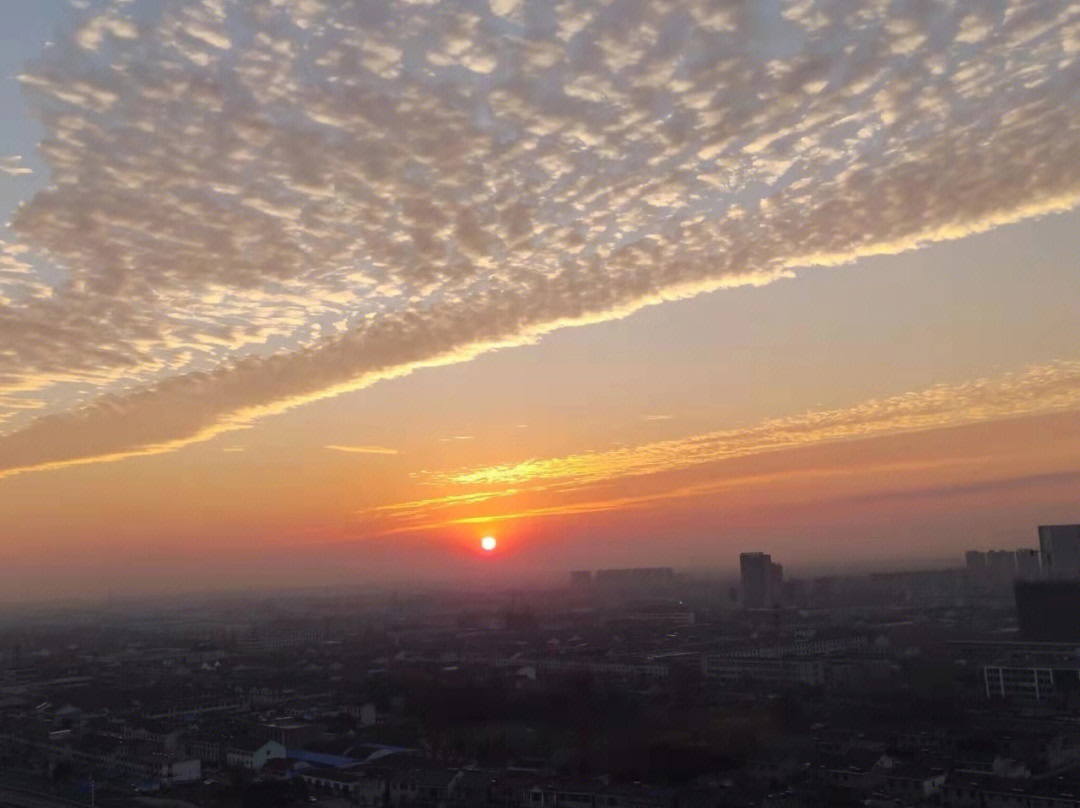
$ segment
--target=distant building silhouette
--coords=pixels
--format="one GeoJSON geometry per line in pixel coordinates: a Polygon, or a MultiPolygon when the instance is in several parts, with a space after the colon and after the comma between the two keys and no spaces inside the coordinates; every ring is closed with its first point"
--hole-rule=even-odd
{"type": "Polygon", "coordinates": [[[967,569],[973,571],[981,571],[985,569],[987,565],[987,558],[985,552],[974,550],[965,552],[965,561],[967,569]]]}
{"type": "Polygon", "coordinates": [[[1034,580],[1044,577],[1039,551],[1031,548],[1020,548],[1015,550],[990,550],[986,551],[970,550],[965,553],[965,565],[967,572],[979,579],[1007,583],[1015,579],[1034,580]]]}
{"type": "Polygon", "coordinates": [[[570,580],[571,586],[575,589],[591,589],[593,582],[593,576],[591,571],[587,570],[583,571],[572,571],[570,574],[570,580]]]}
{"type": "Polygon", "coordinates": [[[782,566],[772,562],[770,555],[760,552],[753,552],[740,554],[741,593],[744,607],[752,609],[766,608],[776,605],[781,591],[783,580],[782,566]]]}
{"type": "Polygon", "coordinates": [[[629,568],[597,570],[594,577],[595,589],[599,602],[603,605],[614,605],[630,599],[654,597],[662,596],[670,592],[677,582],[677,578],[672,568],[629,568]]]}
{"type": "Polygon", "coordinates": [[[987,553],[987,562],[988,568],[992,570],[995,575],[1003,578],[1010,579],[1014,577],[1016,572],[1016,563],[1014,551],[1002,550],[992,550],[987,553]]]}
{"type": "Polygon", "coordinates": [[[771,563],[769,570],[769,584],[766,598],[768,606],[777,606],[782,599],[784,585],[783,570],[782,565],[775,563],[771,563]]]}
{"type": "Polygon", "coordinates": [[[535,631],[538,626],[538,621],[533,611],[525,604],[521,600],[516,593],[512,593],[510,602],[503,615],[503,625],[506,630],[517,632],[528,632],[535,631]]]}

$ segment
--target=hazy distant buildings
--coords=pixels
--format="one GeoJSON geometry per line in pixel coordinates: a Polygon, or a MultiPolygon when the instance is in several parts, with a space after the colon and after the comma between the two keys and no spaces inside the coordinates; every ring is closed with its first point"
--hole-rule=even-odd
{"type": "Polygon", "coordinates": [[[629,568],[599,570],[595,573],[594,580],[595,591],[599,603],[603,605],[613,605],[631,599],[661,597],[671,592],[677,583],[677,577],[671,568],[629,568]]]}
{"type": "Polygon", "coordinates": [[[1014,579],[1033,580],[1040,578],[1043,574],[1039,551],[1032,548],[1020,548],[1015,550],[990,550],[986,551],[970,550],[965,553],[965,567],[968,572],[980,578],[986,578],[1000,582],[1008,582],[1014,579]]]}
{"type": "Polygon", "coordinates": [[[592,572],[588,570],[582,571],[572,571],[570,574],[570,583],[572,588],[576,590],[587,590],[591,589],[593,582],[593,577],[592,572]]]}
{"type": "Polygon", "coordinates": [[[628,568],[626,569],[606,569],[597,571],[595,577],[597,585],[606,586],[614,585],[628,588],[647,589],[672,585],[676,579],[672,568],[628,568]]]}
{"type": "Polygon", "coordinates": [[[992,550],[987,553],[987,567],[1000,577],[1007,578],[1012,578],[1015,574],[1016,570],[1015,561],[1015,555],[1013,551],[1003,550],[992,550]]]}
{"type": "Polygon", "coordinates": [[[1052,579],[1080,579],[1080,524],[1038,526],[1039,547],[1042,560],[1042,572],[1044,577],[1052,579]]]}
{"type": "Polygon", "coordinates": [[[782,565],[773,563],[769,555],[761,552],[752,552],[740,554],[740,575],[742,602],[745,608],[756,609],[772,607],[778,602],[783,582],[782,565]]]}
{"type": "Polygon", "coordinates": [[[784,585],[783,570],[782,565],[775,563],[771,563],[769,570],[769,584],[767,594],[768,606],[777,605],[781,599],[784,585]]]}
{"type": "Polygon", "coordinates": [[[741,553],[740,558],[740,578],[742,602],[745,608],[764,608],[767,594],[771,563],[771,559],[769,555],[759,552],[753,553],[741,553]]]}
{"type": "Polygon", "coordinates": [[[823,659],[776,657],[740,658],[713,656],[708,659],[705,666],[706,676],[711,680],[728,684],[740,682],[762,682],[778,685],[791,686],[800,685],[819,687],[826,683],[826,663],[823,659]]]}
{"type": "Polygon", "coordinates": [[[981,571],[985,569],[987,565],[986,553],[981,551],[973,550],[965,552],[965,560],[966,568],[971,571],[981,571]]]}

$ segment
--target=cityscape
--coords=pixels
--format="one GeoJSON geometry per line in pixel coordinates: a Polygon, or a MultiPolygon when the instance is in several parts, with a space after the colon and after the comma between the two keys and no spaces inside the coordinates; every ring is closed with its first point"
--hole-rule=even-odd
{"type": "Polygon", "coordinates": [[[1080,525],[1038,526],[1037,547],[970,551],[954,568],[803,579],[788,577],[768,553],[741,553],[737,578],[711,579],[665,567],[574,571],[560,588],[489,592],[314,591],[31,610],[5,619],[0,639],[0,798],[9,805],[285,806],[306,804],[441,808],[756,806],[1080,806],[1080,525]]]}
{"type": "Polygon", "coordinates": [[[0,808],[1080,808],[1080,0],[0,0],[0,808]]]}

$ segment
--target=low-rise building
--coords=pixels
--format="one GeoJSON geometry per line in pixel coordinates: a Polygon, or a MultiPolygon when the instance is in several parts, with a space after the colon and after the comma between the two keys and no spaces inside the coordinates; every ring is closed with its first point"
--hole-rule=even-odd
{"type": "Polygon", "coordinates": [[[299,772],[300,778],[311,787],[327,793],[349,797],[354,803],[369,808],[384,805],[387,791],[387,785],[385,780],[355,772],[321,768],[309,768],[299,772]]]}
{"type": "Polygon", "coordinates": [[[708,678],[719,682],[730,683],[741,681],[756,682],[788,686],[802,685],[807,686],[823,686],[825,682],[825,663],[821,660],[771,657],[753,658],[710,657],[706,663],[706,674],[708,678]]]}
{"type": "Polygon", "coordinates": [[[257,770],[262,768],[270,759],[286,758],[286,748],[281,744],[274,741],[268,741],[259,745],[247,745],[230,748],[225,753],[226,762],[227,766],[257,770]]]}
{"type": "Polygon", "coordinates": [[[449,769],[436,768],[432,769],[413,769],[396,774],[390,779],[388,793],[390,806],[423,806],[427,808],[444,808],[449,802],[455,786],[462,776],[461,771],[449,769]]]}
{"type": "Polygon", "coordinates": [[[1045,658],[1031,657],[1026,659],[987,665],[983,667],[983,679],[987,698],[1008,698],[1035,701],[1041,701],[1069,693],[1080,693],[1080,658],[1069,662],[1045,658]]]}

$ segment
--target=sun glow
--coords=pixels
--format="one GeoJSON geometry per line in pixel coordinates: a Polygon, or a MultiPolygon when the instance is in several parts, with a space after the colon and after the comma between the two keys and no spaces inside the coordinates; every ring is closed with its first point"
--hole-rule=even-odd
{"type": "Polygon", "coordinates": [[[485,536],[480,540],[481,548],[486,552],[490,552],[496,549],[497,543],[496,539],[492,536],[485,536]]]}

